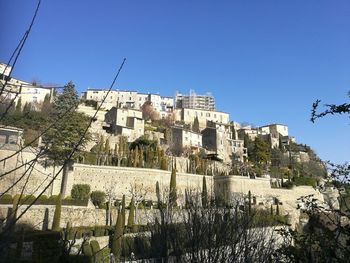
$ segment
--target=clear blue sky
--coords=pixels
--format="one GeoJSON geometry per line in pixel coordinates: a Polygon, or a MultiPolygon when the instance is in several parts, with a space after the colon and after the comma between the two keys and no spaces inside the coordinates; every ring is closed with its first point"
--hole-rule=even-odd
{"type": "MultiPolygon", "coordinates": [[[[319,0],[261,1],[203,1],[160,1],[125,1],[67,0],[53,1],[43,0],[38,18],[13,75],[24,80],[39,80],[43,83],[54,83],[62,85],[72,79],[80,92],[89,87],[108,87],[124,56],[128,60],[115,88],[130,89],[146,92],[158,92],[165,95],[174,95],[176,90],[186,92],[193,88],[197,93],[212,92],[216,98],[217,108],[230,113],[231,120],[262,125],[270,123],[283,123],[289,126],[290,133],[298,142],[310,145],[323,159],[338,162],[350,161],[350,119],[344,116],[325,118],[313,124],[309,121],[311,104],[317,97],[324,102],[341,103],[350,100],[345,96],[350,89],[350,0],[326,1],[319,0]]],[[[0,61],[6,62],[29,23],[36,4],[35,0],[0,0],[0,7],[2,19],[0,61]]]]}

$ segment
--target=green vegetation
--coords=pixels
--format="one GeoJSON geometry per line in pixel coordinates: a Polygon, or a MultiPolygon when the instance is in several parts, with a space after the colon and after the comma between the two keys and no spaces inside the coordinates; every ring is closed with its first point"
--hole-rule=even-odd
{"type": "Polygon", "coordinates": [[[133,227],[135,223],[134,224],[135,213],[135,209],[134,198],[132,198],[130,202],[129,208],[130,206],[128,221],[128,227],[133,227]]]}
{"type": "Polygon", "coordinates": [[[195,116],[192,128],[192,131],[199,133],[200,133],[199,125],[199,121],[197,116],[196,118],[195,116]]]}
{"type": "Polygon", "coordinates": [[[208,204],[208,195],[207,190],[206,177],[204,176],[203,175],[202,191],[201,196],[202,200],[202,204],[203,208],[206,208],[208,204]]]}
{"type": "Polygon", "coordinates": [[[55,231],[59,231],[60,229],[61,211],[62,204],[62,200],[61,195],[59,195],[56,201],[56,205],[53,219],[52,230],[55,231]]]}
{"type": "Polygon", "coordinates": [[[305,185],[311,186],[315,187],[317,183],[317,180],[315,178],[307,177],[293,177],[292,182],[293,180],[293,182],[296,186],[305,185]]]}
{"type": "Polygon", "coordinates": [[[104,204],[106,200],[106,196],[105,192],[101,191],[93,191],[90,196],[92,201],[94,205],[100,207],[104,204]]]}
{"type": "Polygon", "coordinates": [[[122,226],[124,229],[126,220],[125,205],[126,205],[125,200],[125,195],[123,195],[122,200],[121,214],[122,216],[122,226]]]}
{"type": "Polygon", "coordinates": [[[122,243],[123,231],[122,220],[123,222],[122,216],[120,212],[118,212],[117,222],[116,223],[115,230],[112,242],[112,252],[116,258],[117,259],[119,259],[121,254],[121,247],[122,243]]]}
{"type": "Polygon", "coordinates": [[[170,183],[169,194],[169,207],[176,207],[177,205],[177,197],[176,180],[176,167],[173,167],[171,173],[170,183]]]}
{"type": "Polygon", "coordinates": [[[90,191],[90,185],[86,184],[74,184],[71,190],[71,197],[76,200],[85,200],[89,199],[90,191]]]}

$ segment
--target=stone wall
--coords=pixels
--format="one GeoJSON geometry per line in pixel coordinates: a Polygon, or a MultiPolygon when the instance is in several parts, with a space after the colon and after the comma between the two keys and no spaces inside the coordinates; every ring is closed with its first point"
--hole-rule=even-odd
{"type": "MultiPolygon", "coordinates": [[[[52,178],[60,169],[60,167],[46,166],[45,164],[45,160],[41,159],[35,163],[33,167],[30,166],[30,162],[35,159],[39,150],[29,147],[17,153],[20,148],[18,145],[3,145],[0,150],[0,161],[6,157],[13,156],[10,158],[0,162],[0,175],[4,175],[0,177],[0,193],[4,192],[9,188],[14,185],[7,193],[14,195],[20,192],[28,178],[28,182],[25,188],[24,195],[37,195],[45,188],[52,178]]],[[[44,193],[49,196],[53,194],[57,194],[60,190],[61,180],[61,174],[59,174],[54,182],[44,193]]]]}
{"type": "MultiPolygon", "coordinates": [[[[150,200],[157,201],[156,186],[157,182],[159,184],[160,194],[165,197],[170,185],[170,176],[171,172],[162,170],[153,169],[105,166],[98,166],[78,164],[74,164],[72,171],[69,173],[66,193],[69,194],[74,184],[89,184],[92,191],[100,190],[101,191],[107,192],[112,190],[117,199],[121,199],[125,193],[127,201],[131,199],[131,190],[136,187],[138,189],[142,188],[147,190],[146,200],[150,200]]],[[[185,190],[189,190],[201,192],[203,179],[203,175],[198,175],[181,173],[177,173],[176,179],[177,183],[178,199],[180,205],[184,204],[185,190]]],[[[206,176],[207,189],[212,189],[213,176],[206,176]]]]}
{"type": "MultiPolygon", "coordinates": [[[[60,225],[62,228],[67,226],[68,221],[73,227],[78,226],[97,226],[106,225],[107,214],[105,209],[99,209],[84,207],[62,206],[61,213],[61,218],[60,225]]],[[[42,230],[51,229],[54,215],[55,206],[51,205],[34,205],[20,218],[17,224],[18,226],[25,225],[31,228],[42,230]]],[[[159,211],[154,209],[137,209],[137,217],[135,223],[144,225],[154,221],[155,217],[159,217],[159,211]]],[[[4,219],[8,216],[12,209],[12,205],[0,205],[0,219],[4,219]]],[[[116,224],[117,215],[116,210],[112,210],[112,224],[116,224]]],[[[20,215],[21,213],[27,206],[23,205],[18,210],[17,215],[20,215]]],[[[126,210],[126,219],[128,219],[129,214],[129,210],[126,210]]]]}

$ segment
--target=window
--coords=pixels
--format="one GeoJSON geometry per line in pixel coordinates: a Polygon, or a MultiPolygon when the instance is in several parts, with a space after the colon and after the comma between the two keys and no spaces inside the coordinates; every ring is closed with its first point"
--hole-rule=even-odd
{"type": "Polygon", "coordinates": [[[215,113],[214,116],[215,119],[217,117],[215,113]]]}
{"type": "Polygon", "coordinates": [[[132,98],[130,96],[129,98],[130,102],[132,98]]]}
{"type": "Polygon", "coordinates": [[[210,117],[210,113],[206,113],[206,117],[210,117]]]}

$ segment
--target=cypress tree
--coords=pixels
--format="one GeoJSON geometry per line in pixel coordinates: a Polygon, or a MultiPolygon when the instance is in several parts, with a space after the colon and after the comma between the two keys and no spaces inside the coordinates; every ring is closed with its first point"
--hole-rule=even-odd
{"type": "Polygon", "coordinates": [[[56,205],[54,213],[52,228],[53,231],[59,231],[60,229],[61,210],[62,205],[62,201],[61,194],[59,194],[56,201],[56,205]]]}
{"type": "Polygon", "coordinates": [[[200,132],[199,125],[199,121],[197,115],[194,119],[194,120],[192,128],[193,131],[199,133],[200,132]]]}
{"type": "Polygon", "coordinates": [[[122,200],[122,206],[121,210],[122,218],[122,225],[124,229],[125,226],[126,217],[125,212],[125,195],[123,195],[122,200]]]}
{"type": "Polygon", "coordinates": [[[99,153],[102,154],[103,154],[105,150],[104,147],[104,142],[105,144],[104,139],[104,138],[105,137],[101,136],[99,144],[99,153]]]}
{"type": "Polygon", "coordinates": [[[130,207],[128,221],[128,225],[129,227],[133,227],[134,223],[135,211],[134,198],[132,198],[130,203],[130,207]]]}
{"type": "Polygon", "coordinates": [[[13,199],[13,203],[12,210],[9,222],[11,223],[15,221],[17,217],[17,214],[18,206],[20,195],[15,195],[13,199]]]}
{"type": "Polygon", "coordinates": [[[251,192],[249,189],[248,194],[248,214],[251,215],[251,192]]]}
{"type": "Polygon", "coordinates": [[[31,104],[27,102],[26,102],[23,108],[23,113],[27,113],[31,111],[31,104]]]}
{"type": "Polygon", "coordinates": [[[163,170],[167,170],[167,162],[166,157],[162,157],[160,165],[160,169],[163,170]]]}
{"type": "Polygon", "coordinates": [[[132,166],[137,167],[138,167],[139,157],[139,150],[137,146],[134,150],[134,165],[132,166]]]}
{"type": "Polygon", "coordinates": [[[106,139],[104,148],[104,152],[107,154],[109,154],[110,150],[110,148],[109,139],[106,139]]]}
{"type": "Polygon", "coordinates": [[[202,204],[203,208],[206,208],[208,204],[207,189],[206,181],[206,177],[204,175],[203,177],[202,193],[202,204]]]}
{"type": "Polygon", "coordinates": [[[15,112],[17,113],[21,113],[22,109],[22,105],[21,98],[20,96],[19,98],[16,105],[15,112]]]}
{"type": "Polygon", "coordinates": [[[54,102],[54,108],[56,112],[60,115],[61,115],[68,111],[75,111],[75,110],[79,103],[79,100],[78,95],[75,89],[75,86],[71,80],[70,82],[65,85],[63,89],[62,93],[57,96],[54,102]]]}
{"type": "Polygon", "coordinates": [[[143,167],[143,149],[141,148],[139,152],[139,155],[138,158],[139,156],[138,165],[139,168],[143,167]]]}
{"type": "Polygon", "coordinates": [[[273,206],[271,204],[270,209],[270,213],[272,217],[273,215],[273,206]]]}
{"type": "Polygon", "coordinates": [[[276,210],[276,215],[279,216],[280,214],[279,207],[279,203],[277,203],[276,210]]]}
{"type": "Polygon", "coordinates": [[[176,207],[177,205],[177,200],[176,183],[176,171],[175,167],[173,167],[171,173],[170,184],[169,201],[169,206],[172,207],[176,207]]]}
{"type": "Polygon", "coordinates": [[[118,263],[121,254],[122,242],[123,231],[122,222],[122,216],[120,212],[119,210],[117,220],[115,227],[115,230],[112,242],[112,252],[117,260],[118,263]]]}

